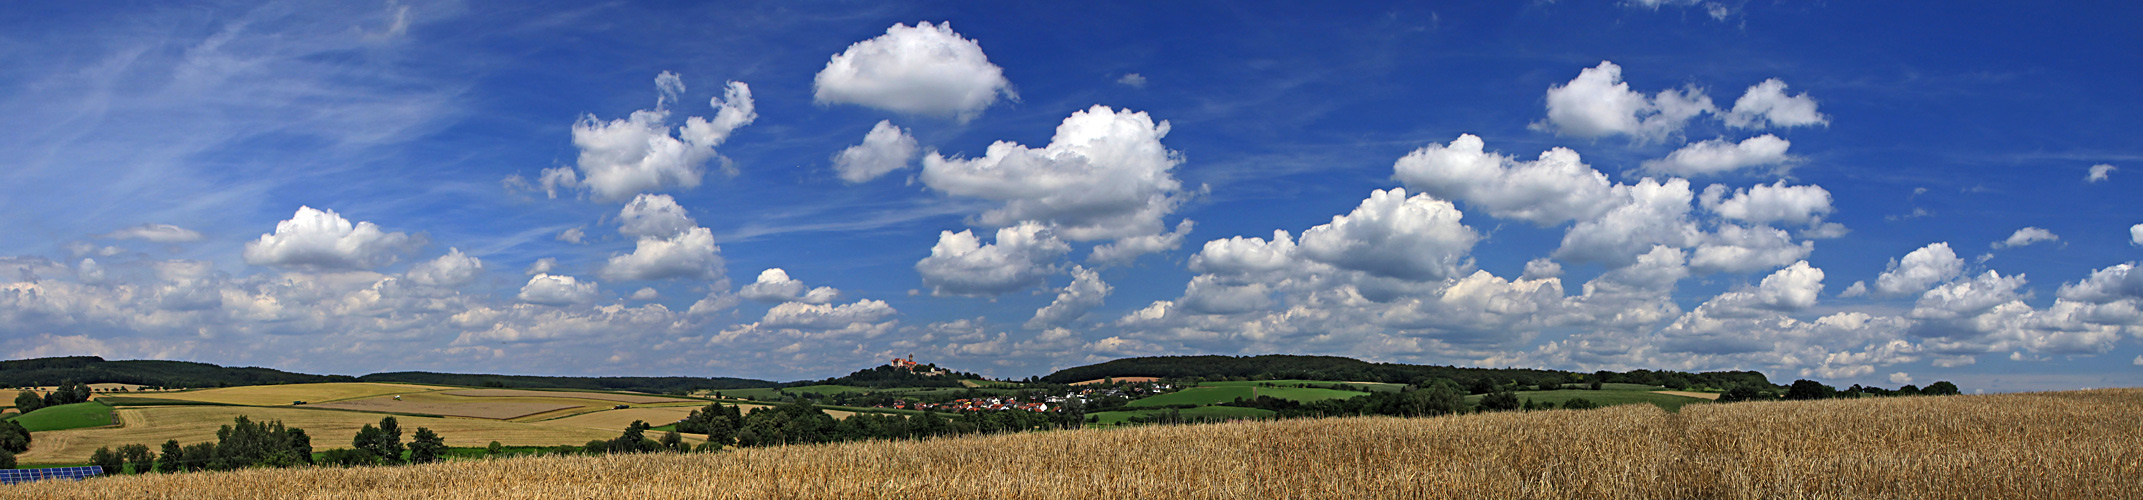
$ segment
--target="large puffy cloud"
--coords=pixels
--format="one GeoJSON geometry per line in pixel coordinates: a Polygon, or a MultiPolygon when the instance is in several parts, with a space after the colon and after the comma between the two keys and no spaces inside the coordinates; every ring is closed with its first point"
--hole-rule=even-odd
{"type": "Polygon", "coordinates": [[[424,242],[421,236],[414,237],[400,232],[387,232],[371,222],[353,223],[330,210],[321,210],[302,205],[290,219],[278,223],[274,231],[246,244],[243,254],[244,260],[249,264],[313,270],[341,270],[368,269],[395,262],[398,253],[424,242]]]}
{"type": "Polygon", "coordinates": [[[1813,251],[1814,243],[1806,241],[1795,243],[1785,231],[1767,227],[1747,227],[1729,224],[1719,227],[1717,231],[1703,235],[1702,240],[1693,253],[1688,264],[1693,268],[1706,271],[1747,272],[1776,268],[1805,258],[1813,251]]]}
{"type": "Polygon", "coordinates": [[[1577,77],[1563,85],[1552,86],[1546,93],[1547,120],[1534,126],[1570,136],[1590,138],[1621,134],[1645,140],[1659,139],[1678,131],[1692,118],[1716,109],[1709,98],[1695,88],[1664,90],[1649,98],[1633,90],[1621,79],[1621,68],[1612,62],[1604,61],[1595,67],[1583,69],[1577,77]]]}
{"type": "Polygon", "coordinates": [[[1301,237],[1301,248],[1305,256],[1340,268],[1365,272],[1377,276],[1414,280],[1438,280],[1457,277],[1472,267],[1471,259],[1466,256],[1479,238],[1478,234],[1461,223],[1462,214],[1450,203],[1424,194],[1408,197],[1404,187],[1375,191],[1350,214],[1333,217],[1330,223],[1311,228],[1301,237]]]}
{"type": "Polygon", "coordinates": [[[862,143],[845,149],[832,158],[835,170],[843,181],[851,184],[869,181],[892,171],[904,168],[917,156],[919,150],[917,141],[902,128],[892,125],[889,120],[881,120],[866,135],[862,143]]]}
{"type": "Polygon", "coordinates": [[[159,243],[180,243],[198,241],[204,238],[201,233],[178,226],[169,224],[158,224],[150,223],[126,228],[100,235],[101,238],[116,239],[135,239],[159,243]]]}
{"type": "Polygon", "coordinates": [[[802,281],[793,279],[781,268],[770,268],[761,272],[753,283],[744,286],[736,293],[741,298],[765,302],[802,302],[808,304],[826,304],[838,298],[839,291],[830,287],[809,288],[802,281]]]}
{"type": "Polygon", "coordinates": [[[1724,218],[1754,224],[1783,223],[1801,225],[1816,225],[1833,210],[1831,194],[1825,189],[1816,185],[1787,186],[1783,180],[1770,185],[1759,184],[1748,189],[1729,190],[1723,185],[1709,185],[1702,194],[1701,201],[1703,208],[1724,218]]]}
{"type": "Polygon", "coordinates": [[[477,257],[467,255],[454,248],[450,248],[450,252],[435,259],[414,266],[404,274],[410,281],[419,285],[441,287],[453,287],[463,285],[472,281],[482,272],[483,264],[477,257]]]}
{"type": "Polygon", "coordinates": [[[1075,266],[1071,273],[1073,280],[1065,288],[1061,290],[1050,304],[1036,311],[1033,317],[1024,325],[1028,328],[1037,329],[1066,324],[1083,316],[1088,312],[1100,306],[1114,288],[1102,280],[1098,272],[1094,270],[1075,266]]]}
{"type": "Polygon", "coordinates": [[[978,43],[953,32],[949,22],[935,25],[923,21],[912,28],[902,23],[889,27],[884,35],[852,44],[840,54],[835,54],[814,79],[814,98],[821,103],[850,103],[899,113],[956,117],[963,121],[978,115],[1000,97],[1017,98],[999,66],[990,63],[978,43]]]}
{"type": "Polygon", "coordinates": [[[696,227],[667,238],[655,237],[640,238],[633,253],[612,256],[598,273],[606,280],[623,281],[686,278],[717,280],[722,277],[724,261],[709,229],[702,227],[696,227]]]}
{"type": "Polygon", "coordinates": [[[519,300],[530,303],[552,305],[567,305],[591,302],[598,299],[597,282],[582,282],[573,276],[561,275],[538,274],[532,277],[522,288],[517,296],[519,300]]]}
{"type": "Polygon", "coordinates": [[[1937,242],[1908,253],[1901,259],[1892,259],[1886,271],[1880,274],[1875,284],[1874,291],[1881,294],[1894,296],[1920,293],[1935,285],[1960,275],[1965,264],[1945,242],[1937,242]]]}
{"type": "Polygon", "coordinates": [[[1621,198],[1621,204],[1594,219],[1578,222],[1566,233],[1554,255],[1559,260],[1606,263],[1615,266],[1629,264],[1638,255],[1657,245],[1681,248],[1692,246],[1702,240],[1704,235],[1689,217],[1694,194],[1685,179],[1670,179],[1664,183],[1648,178],[1633,185],[1617,185],[1615,191],[1621,198]]]}
{"type": "MultiPolygon", "coordinates": [[[[1779,270],[1764,278],[1757,286],[1750,289],[1726,292],[1706,303],[1716,312],[1722,309],[1730,311],[1755,310],[1790,312],[1808,309],[1816,304],[1823,288],[1824,272],[1802,260],[1779,270]]],[[[1728,316],[1746,316],[1746,313],[1729,313],[1728,316]]]]}
{"type": "Polygon", "coordinates": [[[1481,137],[1464,133],[1447,145],[1431,144],[1414,151],[1394,162],[1394,177],[1408,188],[1445,199],[1459,200],[1499,218],[1527,220],[1543,226],[1594,217],[1614,206],[1614,188],[1606,176],[1584,164],[1576,152],[1563,148],[1555,148],[1540,154],[1536,161],[1518,162],[1508,156],[1486,152],[1481,137]]]}
{"type": "Polygon", "coordinates": [[[1014,226],[1001,228],[995,233],[995,242],[985,245],[970,231],[959,232],[943,231],[931,254],[915,264],[917,271],[935,295],[993,296],[1034,286],[1057,270],[1055,262],[1069,251],[1070,247],[1045,226],[1031,221],[1014,226]]]}
{"type": "Polygon", "coordinates": [[[843,328],[859,323],[877,323],[897,314],[896,310],[883,301],[864,299],[854,303],[838,305],[791,302],[781,304],[769,309],[758,324],[763,327],[804,329],[811,330],[831,330],[843,328]]]}
{"type": "Polygon", "coordinates": [[[1144,112],[1120,111],[1098,105],[1065,118],[1046,148],[1030,148],[1003,140],[992,144],[982,158],[950,158],[934,153],[924,158],[921,180],[931,188],[950,195],[999,201],[1004,205],[981,214],[981,224],[1006,227],[1026,220],[1050,224],[1065,238],[1077,241],[1128,238],[1160,234],[1166,229],[1162,220],[1183,202],[1184,192],[1172,171],[1183,159],[1160,142],[1171,130],[1167,121],[1156,123],[1144,112]]]}
{"type": "Polygon", "coordinates": [[[601,200],[623,200],[638,193],[673,188],[692,188],[698,186],[709,161],[719,157],[715,148],[725,142],[735,130],[754,121],[757,116],[749,87],[741,82],[729,82],[723,96],[711,99],[710,105],[718,110],[712,121],[696,116],[688,118],[683,126],[674,128],[669,125],[670,107],[684,89],[683,81],[674,73],[664,72],[656,78],[660,95],[655,109],[634,111],[629,117],[605,122],[587,114],[572,126],[573,143],[580,149],[577,165],[579,171],[564,167],[546,169],[539,180],[552,197],[560,187],[585,187],[601,200]]]}
{"type": "Polygon", "coordinates": [[[1991,247],[1996,249],[2029,245],[2040,242],[2058,241],[2059,237],[2050,231],[2042,228],[2034,227],[2025,227],[2016,231],[2003,241],[1992,243],[1991,247]]]}
{"type": "Polygon", "coordinates": [[[619,215],[620,227],[619,232],[626,235],[640,237],[666,238],[687,232],[698,225],[671,196],[659,194],[640,194],[622,208],[619,215]]]}
{"type": "Polygon", "coordinates": [[[1774,77],[1750,87],[1721,118],[1730,126],[1744,128],[1763,128],[1767,125],[1778,127],[1792,127],[1828,124],[1828,118],[1817,111],[1817,103],[1805,93],[1789,96],[1785,93],[1786,83],[1774,77]]]}
{"type": "Polygon", "coordinates": [[[2062,299],[2045,309],[2036,309],[2023,302],[2029,295],[2019,290],[2027,283],[2022,275],[2004,276],[1990,270],[1976,277],[1956,280],[1935,287],[1922,295],[1908,316],[1919,321],[1912,328],[1912,334],[1926,338],[1924,344],[1936,353],[1961,356],[2011,349],[2014,359],[2023,359],[2022,352],[2058,354],[2096,354],[2108,351],[2119,338],[2122,327],[2143,325],[2143,313],[2139,313],[2133,300],[2099,304],[2062,299]]]}
{"type": "Polygon", "coordinates": [[[2129,299],[2143,299],[2143,271],[2134,263],[2124,263],[2096,270],[2087,278],[2075,283],[2065,284],[2058,290],[2058,296],[2063,299],[2093,303],[2104,303],[2129,299]]]}
{"type": "Polygon", "coordinates": [[[1786,154],[1791,142],[1770,134],[1766,134],[1735,143],[1720,138],[1689,144],[1671,153],[1666,158],[1644,161],[1641,166],[1647,171],[1662,174],[1689,177],[1721,174],[1752,167],[1784,165],[1794,158],[1786,154]]]}

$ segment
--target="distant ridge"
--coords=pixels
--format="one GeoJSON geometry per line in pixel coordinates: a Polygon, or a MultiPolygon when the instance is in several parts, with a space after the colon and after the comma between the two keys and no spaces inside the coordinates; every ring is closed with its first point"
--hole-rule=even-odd
{"type": "Polygon", "coordinates": [[[680,392],[701,389],[731,389],[773,387],[780,384],[771,381],[726,377],[576,377],[404,372],[379,373],[360,376],[302,374],[260,367],[227,367],[206,363],[181,361],[135,360],[108,361],[96,355],[0,361],[0,387],[54,386],[65,382],[134,384],[147,386],[191,388],[337,382],[390,382],[474,386],[631,391],[658,393],[680,392]]]}
{"type": "MultiPolygon", "coordinates": [[[[1466,385],[1483,380],[1498,382],[1516,381],[1527,384],[1575,382],[1579,376],[1600,374],[1556,370],[1517,368],[1479,368],[1391,363],[1374,363],[1338,356],[1280,355],[1237,356],[1206,355],[1202,356],[1163,356],[1126,358],[1060,370],[1042,377],[1041,382],[1070,383],[1114,377],[1296,379],[1414,384],[1433,379],[1444,379],[1466,385]]],[[[1607,382],[1630,382],[1674,387],[1693,386],[1724,388],[1746,384],[1772,385],[1764,375],[1754,371],[1725,371],[1694,373],[1666,371],[1635,370],[1627,372],[1607,372],[1607,382]]]]}

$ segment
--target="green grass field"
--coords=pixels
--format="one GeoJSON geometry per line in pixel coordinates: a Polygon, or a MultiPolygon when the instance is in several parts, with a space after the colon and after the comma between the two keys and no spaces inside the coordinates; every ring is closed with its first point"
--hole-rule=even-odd
{"type": "Polygon", "coordinates": [[[1337,384],[1346,384],[1377,392],[1396,392],[1402,390],[1405,384],[1387,383],[1347,382],[1287,379],[1289,380],[1225,381],[1203,382],[1197,386],[1210,386],[1219,387],[1240,386],[1244,387],[1269,385],[1291,387],[1299,387],[1312,385],[1319,386],[1329,386],[1337,384]]]}
{"type": "Polygon", "coordinates": [[[10,419],[32,432],[36,432],[106,426],[114,424],[112,407],[98,402],[84,402],[43,408],[10,419]]]}
{"type": "MultiPolygon", "coordinates": [[[[1268,418],[1274,415],[1272,411],[1261,409],[1224,406],[1204,406],[1179,410],[1181,415],[1188,417],[1213,418],[1268,418]]],[[[1168,411],[1164,409],[1147,410],[1115,411],[1091,413],[1089,416],[1096,418],[1095,426],[1123,426],[1132,416],[1157,414],[1168,411]]]]}
{"type": "Polygon", "coordinates": [[[861,387],[841,385],[812,385],[786,388],[780,391],[789,394],[802,394],[811,393],[823,395],[870,392],[872,389],[861,387]]]}
{"type": "MultiPolygon", "coordinates": [[[[1687,404],[1709,402],[1703,399],[1681,396],[1651,393],[1646,390],[1606,390],[1599,391],[1570,389],[1551,391],[1520,391],[1515,393],[1521,401],[1527,400],[1552,403],[1559,405],[1572,398],[1584,398],[1600,406],[1608,406],[1628,404],[1652,404],[1674,413],[1687,404]]],[[[1469,404],[1477,404],[1482,395],[1470,395],[1465,398],[1469,404]]],[[[1641,388],[1652,389],[1647,386],[1635,386],[1641,388]]]]}
{"type": "Polygon", "coordinates": [[[1163,407],[1177,405],[1210,405],[1233,401],[1238,398],[1249,400],[1261,395],[1303,402],[1330,399],[1345,399],[1366,395],[1362,392],[1294,387],[1215,386],[1198,386],[1171,393],[1153,396],[1133,401],[1126,406],[1137,408],[1163,407]]]}
{"type": "Polygon", "coordinates": [[[753,388],[749,389],[734,389],[710,391],[714,396],[724,398],[753,399],[780,399],[782,395],[779,389],[773,388],[753,388]]]}

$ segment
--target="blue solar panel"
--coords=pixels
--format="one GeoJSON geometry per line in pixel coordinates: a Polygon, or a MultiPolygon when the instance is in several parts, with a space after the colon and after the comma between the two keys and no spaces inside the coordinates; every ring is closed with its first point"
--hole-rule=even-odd
{"type": "Polygon", "coordinates": [[[81,467],[44,468],[30,469],[0,469],[0,484],[15,484],[25,482],[49,479],[72,479],[77,480],[102,474],[102,467],[92,466],[81,467]]]}

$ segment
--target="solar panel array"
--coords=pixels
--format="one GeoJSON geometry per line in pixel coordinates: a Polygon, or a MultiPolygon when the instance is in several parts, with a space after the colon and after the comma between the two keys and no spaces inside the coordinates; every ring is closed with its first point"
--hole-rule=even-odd
{"type": "Polygon", "coordinates": [[[51,479],[72,479],[77,480],[102,474],[102,467],[94,466],[74,467],[21,469],[0,469],[0,484],[14,484],[32,481],[51,479]]]}

